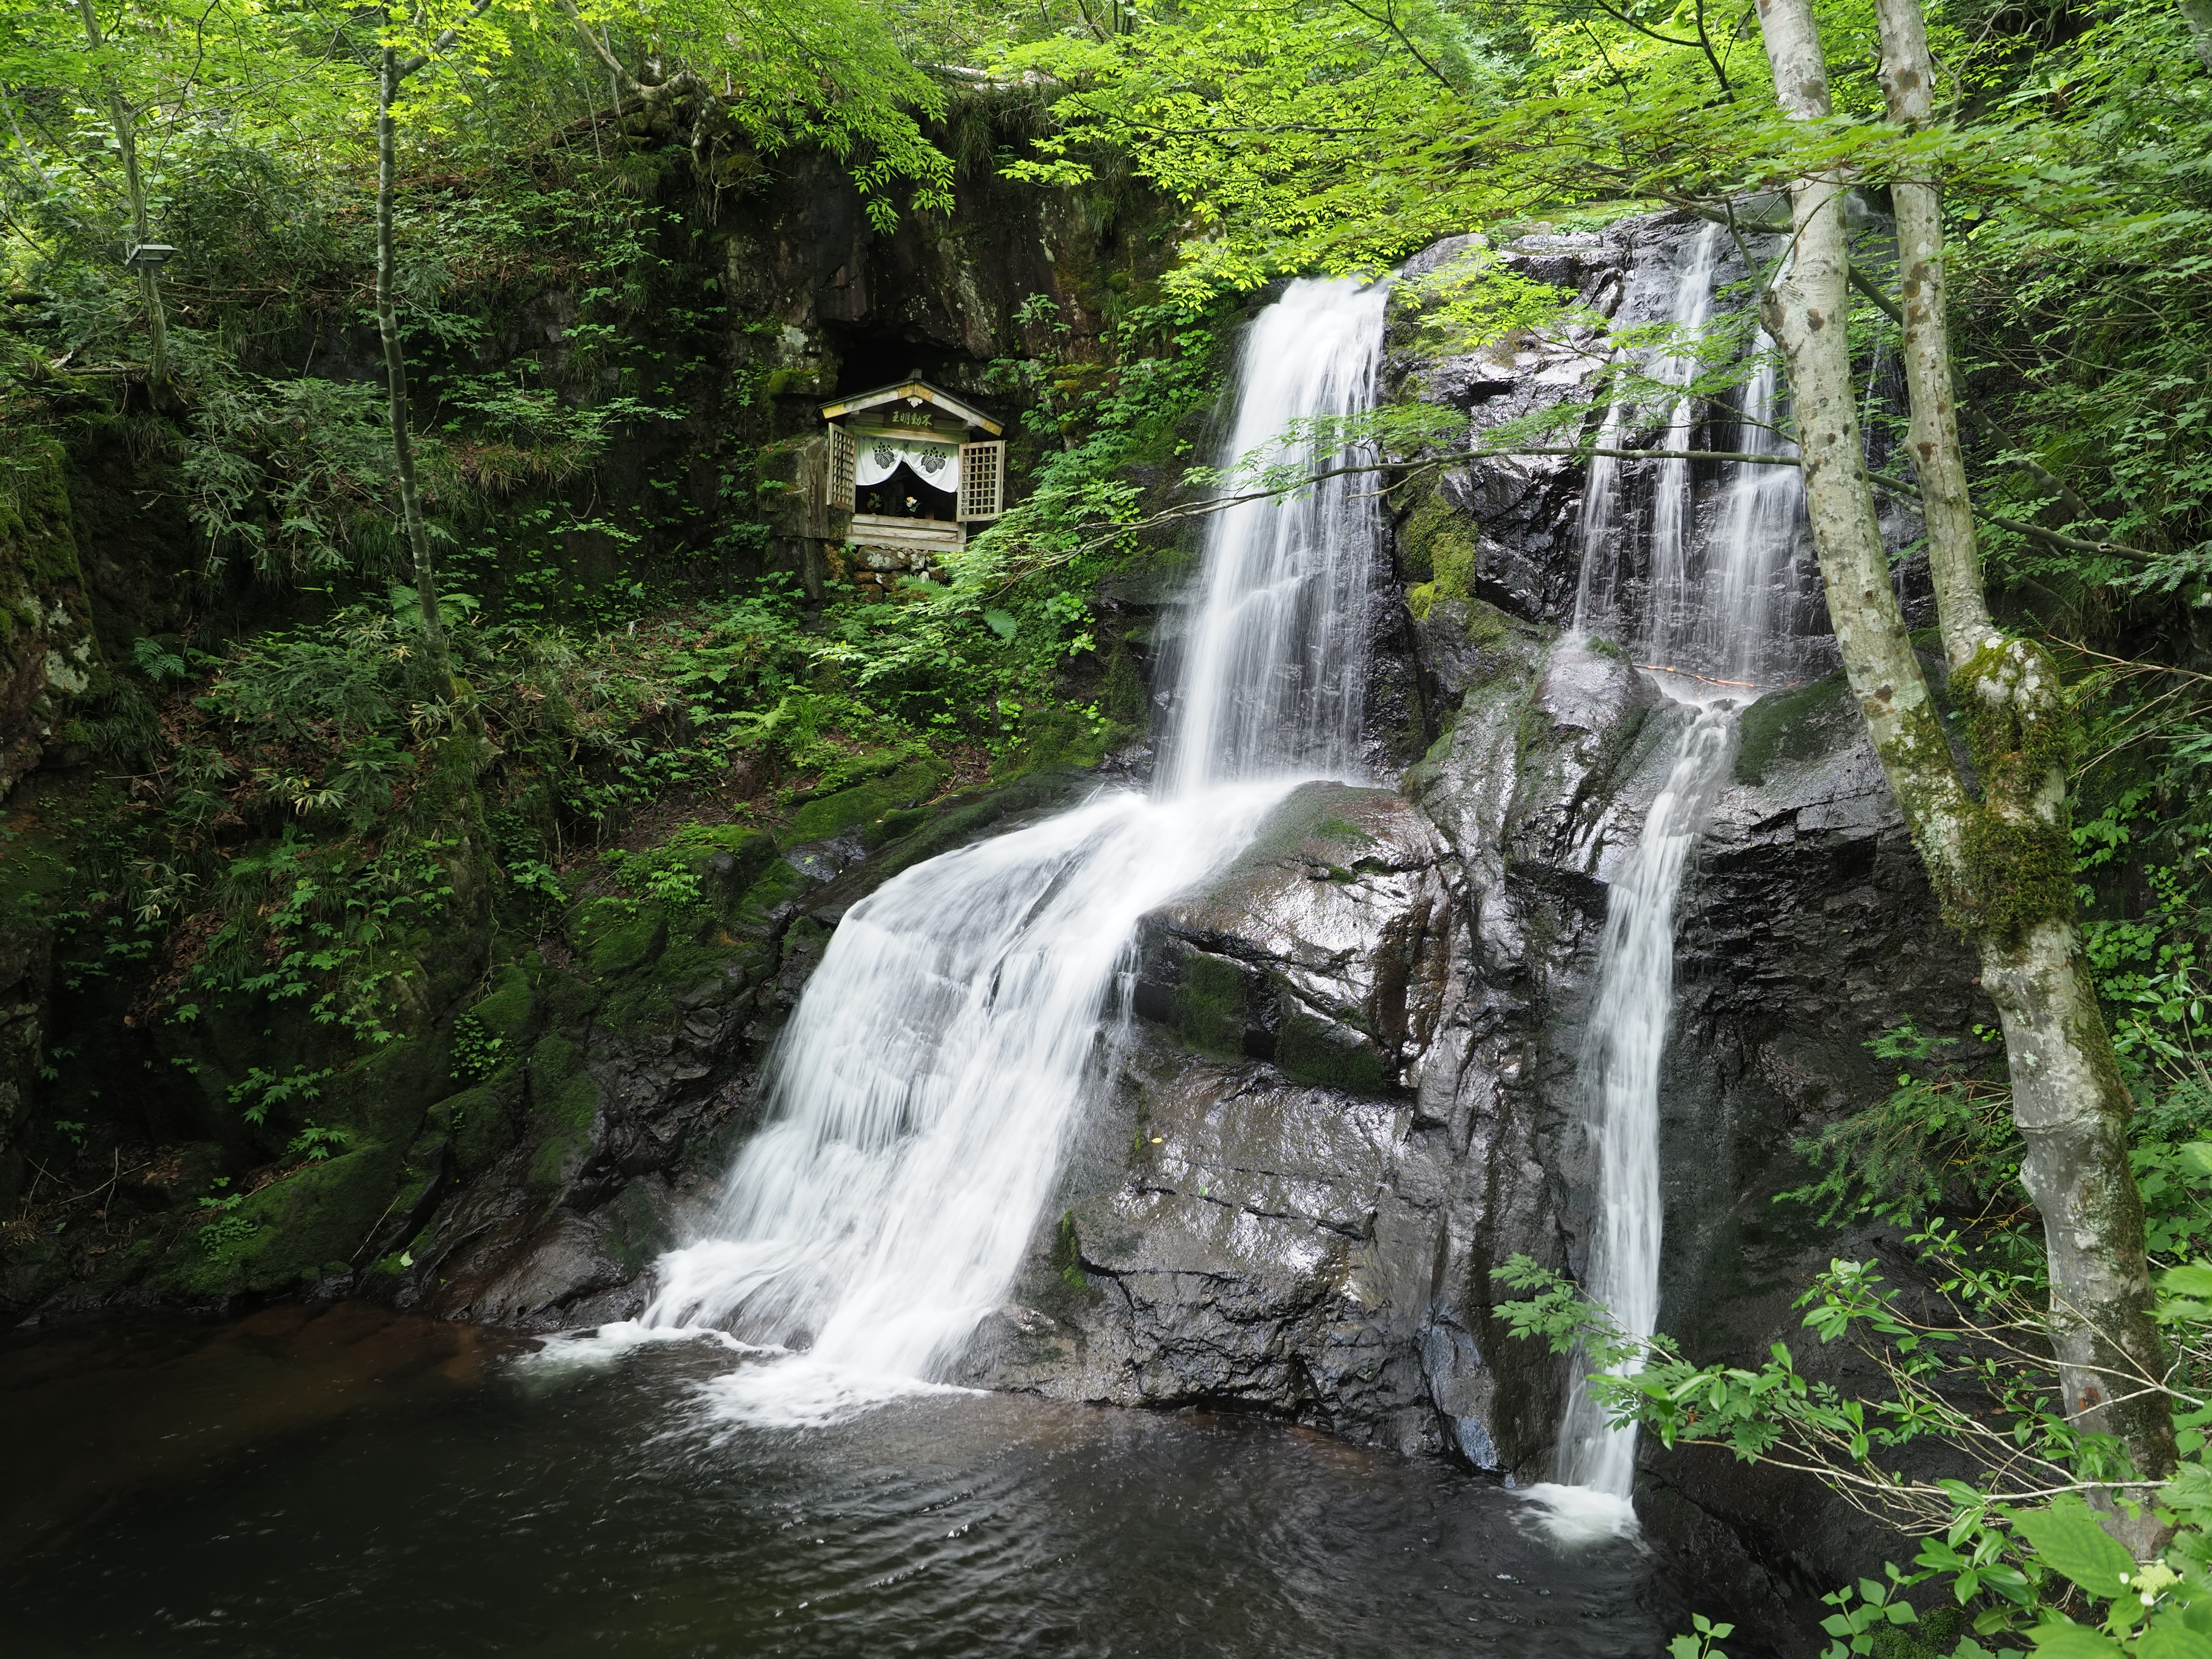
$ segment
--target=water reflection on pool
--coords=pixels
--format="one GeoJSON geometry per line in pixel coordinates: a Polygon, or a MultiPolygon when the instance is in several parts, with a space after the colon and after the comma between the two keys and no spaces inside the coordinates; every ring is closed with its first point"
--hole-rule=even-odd
{"type": "Polygon", "coordinates": [[[763,1431],[717,1419],[708,1389],[744,1358],[704,1343],[651,1346],[593,1369],[520,1364],[503,1338],[347,1307],[275,1310],[235,1326],[143,1317],[76,1324],[0,1341],[0,1454],[12,1474],[0,1517],[0,1606],[10,1659],[70,1656],[690,1655],[1419,1656],[1656,1655],[1675,1613],[1636,1548],[1618,1541],[1567,1553],[1545,1540],[1522,1499],[1443,1464],[1367,1453],[1308,1432],[1240,1419],[1073,1407],[1007,1396],[923,1395],[830,1429],[763,1431]]]}

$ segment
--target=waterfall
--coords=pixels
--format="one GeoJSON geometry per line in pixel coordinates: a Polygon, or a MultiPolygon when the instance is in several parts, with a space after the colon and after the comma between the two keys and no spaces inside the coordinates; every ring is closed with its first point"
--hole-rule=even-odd
{"type": "MultiPolygon", "coordinates": [[[[1672,641],[1683,631],[1691,592],[1688,578],[1695,514],[1692,463],[1680,459],[1659,461],[1651,515],[1649,586],[1639,656],[1644,662],[1669,663],[1672,641]]],[[[1670,320],[1677,331],[1668,348],[1648,370],[1651,378],[1668,388],[1685,388],[1697,378],[1701,366],[1697,352],[1698,339],[1711,313],[1724,234],[1722,226],[1707,224],[1691,244],[1686,268],[1680,274],[1670,320]]],[[[1701,415],[1697,401],[1679,391],[1664,406],[1665,422],[1656,447],[1668,452],[1692,449],[1701,415]]]]}
{"type": "MultiPolygon", "coordinates": [[[[1065,1143],[1101,1070],[1101,1023],[1140,915],[1200,884],[1250,842],[1267,811],[1300,777],[1346,775],[1357,751],[1374,515],[1346,477],[1292,497],[1248,503],[1211,520],[1159,793],[1108,792],[1050,821],[928,860],[897,876],[848,912],[767,1062],[765,1125],[739,1152],[712,1217],[693,1242],[659,1260],[657,1296],[635,1324],[602,1331],[602,1344],[726,1332],[749,1355],[714,1385],[720,1413],[736,1421],[793,1424],[830,1422],[941,1377],[1011,1285],[1057,1182],[1065,1143]]],[[[1249,331],[1224,468],[1302,416],[1342,420],[1370,406],[1387,295],[1379,285],[1310,280],[1295,283],[1249,331]]],[[[1325,438],[1300,452],[1319,469],[1336,461],[1325,438]]]]}
{"type": "MultiPolygon", "coordinates": [[[[1626,877],[1610,887],[1595,998],[1588,1025],[1580,1079],[1597,1156],[1596,1231],[1589,1248],[1583,1289],[1627,1330],[1645,1336],[1656,1330],[1662,1221],[1658,1092],[1672,1002],[1674,908],[1683,872],[1734,757],[1733,707],[1718,704],[1698,711],[1680,740],[1668,777],[1651,807],[1626,877]]],[[[1632,1483],[1635,1431],[1611,1429],[1578,1376],[1571,1392],[1562,1433],[1561,1472],[1568,1483],[1625,1498],[1632,1483]]]]}
{"type": "MultiPolygon", "coordinates": [[[[1641,266],[1620,307],[1625,322],[1662,321],[1668,325],[1668,341],[1641,368],[1642,379],[1668,389],[1686,388],[1700,369],[1693,341],[1711,313],[1723,242],[1722,227],[1707,226],[1693,238],[1669,242],[1662,257],[1641,266]]],[[[1575,619],[1577,631],[1590,631],[1625,602],[1623,566],[1628,543],[1620,523],[1624,463],[1615,456],[1597,456],[1589,464],[1577,534],[1580,568],[1575,619]]],[[[1678,617],[1694,518],[1692,464],[1682,461],[1658,462],[1650,519],[1648,598],[1637,648],[1645,660],[1664,660],[1650,653],[1678,617]]],[[[1615,396],[1601,425],[1598,447],[1630,447],[1626,441],[1655,427],[1653,447],[1672,451],[1689,448],[1698,422],[1697,403],[1680,392],[1663,397],[1657,410],[1645,412],[1635,396],[1615,396]]]]}
{"type": "Polygon", "coordinates": [[[1010,1285],[1058,1176],[1061,1152],[1094,1067],[1099,1018],[1139,916],[1205,877],[1248,843],[1281,789],[1246,784],[1166,807],[1116,791],[1044,823],[932,860],[901,875],[848,913],[769,1058],[764,1126],[743,1148],[700,1240],[660,1261],[659,1296],[641,1317],[646,1328],[729,1330],[748,1345],[797,1351],[782,1364],[742,1366],[718,1382],[725,1415],[763,1423],[831,1421],[943,1372],[1010,1285]]]}
{"type": "MultiPolygon", "coordinates": [[[[1302,769],[1341,776],[1355,771],[1366,665],[1365,611],[1379,518],[1371,478],[1344,473],[1293,499],[1243,501],[1214,519],[1167,737],[1164,775],[1170,793],[1187,794],[1215,781],[1302,769]]],[[[1223,456],[1224,471],[1253,453],[1265,454],[1291,414],[1338,422],[1371,409],[1382,332],[1385,290],[1346,280],[1297,283],[1256,322],[1244,345],[1240,404],[1223,456]]],[[[1306,443],[1300,456],[1320,470],[1332,459],[1306,443]]]]}
{"type": "MultiPolygon", "coordinates": [[[[1577,1079],[1596,1164],[1596,1216],[1587,1250],[1583,1288],[1629,1331],[1648,1336],[1657,1328],[1662,1212],[1660,1188],[1659,1086],[1673,1000],[1674,918],[1683,877],[1732,766],[1739,708],[1792,671],[1801,654],[1791,631],[1808,596],[1802,539],[1802,480],[1796,467],[1739,463],[1731,465],[1701,550],[1693,534],[1691,462],[1662,462],[1653,506],[1652,577],[1636,633],[1638,655],[1662,690],[1692,711],[1625,872],[1608,887],[1607,918],[1577,1079]]],[[[1572,1385],[1560,1433],[1559,1486],[1540,1487],[1564,1534],[1584,1536],[1630,1526],[1636,1431],[1610,1429],[1580,1376],[1572,1385]]],[[[1788,453],[1773,429],[1778,388],[1768,343],[1761,335],[1742,400],[1741,450],[1754,455],[1788,453]]],[[[1594,483],[1584,514],[1600,513],[1607,528],[1582,539],[1585,562],[1577,628],[1588,628],[1614,596],[1613,501],[1601,502],[1594,483]]],[[[1677,292],[1673,316],[1690,326],[1709,315],[1719,260],[1711,227],[1658,268],[1700,282],[1703,293],[1677,292]]],[[[1666,410],[1668,448],[1686,447],[1697,414],[1685,398],[1666,410]]],[[[1662,363],[1655,378],[1686,384],[1662,363]]]]}
{"type": "MultiPolygon", "coordinates": [[[[1802,473],[1794,465],[1746,464],[1733,466],[1718,507],[1700,596],[1686,640],[1675,653],[1684,664],[1731,691],[1756,691],[1784,684],[1803,671],[1808,662],[1798,629],[1806,608],[1816,599],[1811,550],[1803,523],[1802,473]]],[[[1796,449],[1774,428],[1778,407],[1778,371],[1770,339],[1761,331],[1752,344],[1758,367],[1744,390],[1737,450],[1753,455],[1786,456],[1796,449]]]]}

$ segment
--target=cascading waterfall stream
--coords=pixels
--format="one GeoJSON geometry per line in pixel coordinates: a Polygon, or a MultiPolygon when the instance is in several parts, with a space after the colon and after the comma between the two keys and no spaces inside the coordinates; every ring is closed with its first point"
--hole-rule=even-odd
{"type": "MultiPolygon", "coordinates": [[[[1648,599],[1643,633],[1644,661],[1669,665],[1668,642],[1684,630],[1685,611],[1693,597],[1688,576],[1692,557],[1695,507],[1691,462],[1671,458],[1660,462],[1651,515],[1648,599]]],[[[1702,367],[1689,343],[1694,342],[1710,317],[1724,235],[1722,226],[1707,224],[1691,245],[1686,269],[1680,273],[1671,321],[1676,328],[1675,343],[1648,371],[1652,379],[1670,388],[1686,388],[1702,367]]],[[[1680,391],[1666,405],[1666,423],[1657,447],[1670,453],[1691,449],[1701,412],[1696,400],[1680,391]]]]}
{"type": "MultiPolygon", "coordinates": [[[[602,1345],[722,1331],[758,1353],[716,1382],[721,1413],[740,1422],[830,1422],[940,1377],[1010,1286],[1059,1174],[1063,1148],[1098,1067],[1100,1024],[1139,915],[1200,883],[1248,845],[1270,807],[1301,777],[1348,775],[1357,755],[1374,517],[1345,477],[1297,497],[1248,503],[1212,521],[1158,794],[1109,792],[1048,822],[932,860],[901,874],[848,911],[768,1062],[767,1122],[738,1157],[714,1216],[694,1243],[660,1259],[658,1295],[635,1325],[602,1330],[602,1345]]],[[[1379,285],[1307,279],[1259,317],[1247,338],[1225,465],[1264,446],[1295,418],[1343,419],[1371,405],[1387,292],[1379,285]]]]}
{"type": "MultiPolygon", "coordinates": [[[[1308,499],[1245,501],[1219,514],[1212,525],[1164,747],[1164,785],[1170,798],[1188,796],[1219,781],[1297,773],[1344,777],[1354,774],[1364,697],[1366,605],[1378,526],[1375,494],[1365,474],[1344,473],[1319,482],[1308,499]]],[[[1291,416],[1341,419],[1372,407],[1381,343],[1384,289],[1342,280],[1295,283],[1254,328],[1240,370],[1242,393],[1221,463],[1225,471],[1249,455],[1267,459],[1291,416]]]]}
{"type": "MultiPolygon", "coordinates": [[[[1658,474],[1649,586],[1636,638],[1638,659],[1662,670],[1651,678],[1671,699],[1693,708],[1626,872],[1612,884],[1579,1079],[1597,1167],[1596,1219],[1587,1252],[1584,1289],[1632,1333],[1647,1336],[1657,1328],[1662,1219],[1658,1091],[1673,1000],[1675,912],[1684,876],[1732,767],[1738,709],[1792,669],[1792,628],[1805,599],[1798,549],[1802,489],[1796,468],[1741,463],[1730,469],[1699,560],[1692,559],[1695,502],[1690,463],[1665,462],[1658,474]]],[[[1636,1431],[1610,1428],[1580,1376],[1571,1389],[1560,1434],[1559,1486],[1542,1487],[1564,1534],[1585,1536],[1631,1527],[1636,1431]]],[[[1591,471],[1577,626],[1586,626],[1616,601],[1619,577],[1617,471],[1591,471]]],[[[1740,447],[1749,453],[1786,453],[1772,427],[1778,399],[1775,369],[1765,362],[1745,387],[1740,447]]],[[[1678,292],[1672,319],[1693,329],[1709,315],[1718,259],[1711,228],[1698,234],[1680,266],[1703,290],[1678,292]]],[[[1665,410],[1667,448],[1688,448],[1698,420],[1686,399],[1665,410]]],[[[1635,417],[1617,410],[1607,428],[1620,431],[1635,417]]]]}
{"type": "MultiPolygon", "coordinates": [[[[1667,781],[1650,810],[1627,873],[1609,888],[1607,915],[1581,1077],[1598,1161],[1596,1234],[1589,1246],[1584,1289],[1627,1330],[1644,1336],[1656,1330],[1662,1223],[1658,1091],[1672,1003],[1675,902],[1686,865],[1727,775],[1735,748],[1734,708],[1719,703],[1699,710],[1683,735],[1667,781]]],[[[1561,1436],[1561,1472],[1566,1483],[1626,1499],[1632,1484],[1635,1430],[1612,1429],[1579,1377],[1571,1394],[1561,1436]]]]}
{"type": "MultiPolygon", "coordinates": [[[[1710,315],[1723,241],[1722,227],[1708,226],[1693,239],[1671,246],[1668,257],[1642,267],[1621,307],[1624,318],[1649,317],[1668,324],[1670,343],[1642,367],[1642,378],[1666,388],[1686,388],[1700,366],[1692,351],[1673,348],[1693,337],[1710,315]]],[[[1580,562],[1575,620],[1577,631],[1591,629],[1623,602],[1622,461],[1616,456],[1598,456],[1590,462],[1577,538],[1580,562]]],[[[1649,590],[1653,602],[1662,593],[1679,602],[1690,556],[1694,506],[1690,462],[1670,460],[1658,463],[1650,526],[1649,590]]],[[[1637,430],[1659,424],[1656,448],[1686,450],[1697,424],[1698,407],[1686,395],[1667,396],[1657,410],[1641,410],[1634,398],[1617,396],[1607,410],[1599,436],[1600,447],[1620,449],[1637,430]]],[[[1640,655],[1647,653],[1680,612],[1680,604],[1649,602],[1636,642],[1640,655]]]]}

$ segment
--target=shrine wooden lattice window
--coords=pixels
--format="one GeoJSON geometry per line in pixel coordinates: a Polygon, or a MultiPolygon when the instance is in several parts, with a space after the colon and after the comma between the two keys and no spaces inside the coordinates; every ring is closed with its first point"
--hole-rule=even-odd
{"type": "Polygon", "coordinates": [[[956,517],[962,522],[988,520],[1002,514],[1006,444],[1000,441],[966,443],[960,447],[960,477],[956,517]]]}
{"type": "Polygon", "coordinates": [[[826,485],[827,505],[834,510],[852,511],[854,504],[858,449],[854,436],[843,427],[833,425],[829,428],[829,463],[826,485]]]}

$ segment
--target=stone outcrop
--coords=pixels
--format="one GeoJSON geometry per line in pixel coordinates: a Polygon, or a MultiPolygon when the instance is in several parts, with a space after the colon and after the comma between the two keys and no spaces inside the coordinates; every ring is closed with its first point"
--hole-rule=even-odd
{"type": "MultiPolygon", "coordinates": [[[[1516,1253],[1579,1273],[1595,1221],[1595,1170],[1577,1076],[1607,887],[1632,849],[1689,714],[1610,647],[1571,637],[1577,478],[1546,463],[1488,462],[1448,476],[1399,526],[1461,550],[1456,586],[1433,566],[1406,571],[1419,617],[1407,625],[1437,740],[1395,793],[1308,787],[1288,799],[1251,854],[1212,887],[1145,922],[1134,1027],[1013,1300],[978,1336],[967,1380],[1079,1400],[1257,1409],[1401,1450],[1445,1450],[1522,1481],[1548,1478],[1565,1376],[1559,1362],[1505,1334],[1492,1269],[1516,1253]]],[[[1755,1357],[1787,1339],[1813,1374],[1849,1379],[1844,1359],[1805,1338],[1790,1298],[1834,1253],[1883,1253],[1894,1241],[1817,1232],[1802,1207],[1773,1202],[1807,1176],[1792,1143],[1888,1090],[1865,1042],[1905,1015],[1962,1027],[1972,1016],[1972,965],[1938,915],[1861,724],[1834,679],[1765,696],[1742,715],[1735,766],[1680,902],[1674,1032],[1662,1083],[1662,1323],[1698,1358],[1755,1357]]],[[[1646,1449],[1638,1498],[1655,1540],[1678,1552],[1777,1651],[1808,1651],[1798,1585],[1876,1568],[1882,1539],[1809,1484],[1746,1470],[1719,1451],[1646,1449]]],[[[1580,385],[1555,354],[1527,347],[1454,362],[1393,362],[1401,385],[1448,396],[1459,386],[1516,414],[1580,385]]],[[[1595,304],[1620,291],[1632,240],[1680,233],[1650,222],[1528,252],[1595,304]]]]}
{"type": "Polygon", "coordinates": [[[5,456],[7,483],[0,491],[0,801],[55,743],[77,698],[105,679],[70,516],[59,447],[51,441],[17,437],[12,444],[30,453],[5,456]]]}

